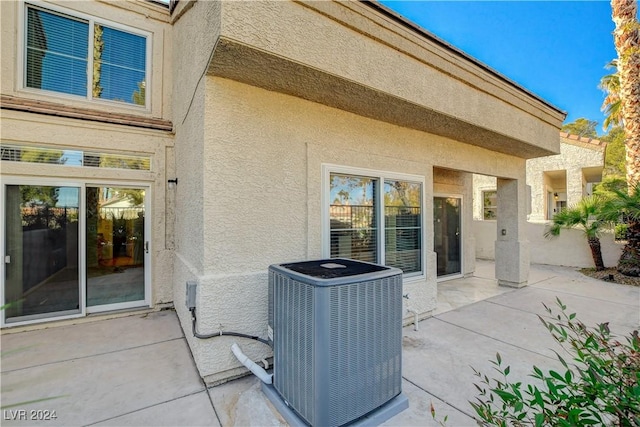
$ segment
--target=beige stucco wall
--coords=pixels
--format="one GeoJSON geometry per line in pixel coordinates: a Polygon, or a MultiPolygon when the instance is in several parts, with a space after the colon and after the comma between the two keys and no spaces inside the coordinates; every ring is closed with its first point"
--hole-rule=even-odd
{"type": "Polygon", "coordinates": [[[367,116],[450,137],[497,151],[527,157],[558,152],[557,128],[565,115],[525,92],[446,47],[444,43],[425,37],[361,2],[325,2],[253,1],[249,2],[223,2],[222,7],[221,47],[214,56],[210,73],[292,94],[367,116]]]}
{"type": "MultiPolygon", "coordinates": [[[[583,232],[574,229],[563,230],[558,238],[548,239],[544,238],[545,224],[531,222],[526,225],[526,230],[530,244],[530,257],[531,263],[538,264],[556,265],[586,268],[593,268],[594,265],[590,250],[583,232]]],[[[495,259],[496,221],[474,221],[474,230],[476,237],[476,256],[480,259],[495,259]]],[[[616,266],[624,244],[615,242],[612,231],[601,235],[601,247],[605,266],[616,266]]]]}
{"type": "MultiPolygon", "coordinates": [[[[205,75],[219,32],[219,24],[220,2],[192,2],[187,1],[179,3],[174,15],[173,28],[174,32],[172,66],[174,75],[178,77],[173,80],[174,129],[176,134],[176,167],[180,182],[176,197],[176,205],[181,212],[176,218],[176,251],[178,268],[189,266],[184,275],[179,275],[178,283],[204,271],[204,234],[199,226],[204,220],[204,178],[203,170],[208,167],[204,154],[205,148],[205,75]]],[[[176,301],[184,301],[184,285],[176,288],[176,301]]]]}
{"type": "MultiPolygon", "coordinates": [[[[531,189],[531,205],[529,220],[525,229],[530,246],[530,258],[532,263],[581,267],[594,267],[591,254],[583,234],[578,230],[564,230],[557,239],[545,239],[545,212],[547,208],[547,191],[558,191],[562,200],[567,200],[569,204],[578,202],[585,194],[584,168],[602,168],[604,161],[604,146],[587,142],[571,141],[561,136],[561,153],[557,155],[527,160],[527,183],[531,189]],[[544,171],[566,171],[566,177],[553,177],[544,171]]],[[[495,242],[497,225],[495,220],[483,220],[483,204],[482,191],[496,190],[496,177],[473,175],[473,210],[476,256],[481,259],[495,259],[495,242]]],[[[602,249],[605,265],[615,265],[623,246],[615,242],[611,233],[606,233],[602,238],[602,249]]]]}
{"type": "MultiPolygon", "coordinates": [[[[173,14],[174,30],[174,97],[176,168],[180,181],[176,194],[176,256],[174,264],[174,303],[185,329],[190,327],[191,317],[184,304],[185,281],[197,281],[198,332],[206,334],[222,330],[267,336],[267,269],[270,264],[329,256],[323,245],[323,167],[330,165],[420,176],[425,181],[424,219],[425,277],[405,281],[406,305],[426,317],[436,306],[436,260],[431,223],[434,193],[462,194],[464,205],[471,206],[472,172],[517,180],[523,187],[525,158],[558,151],[557,130],[564,114],[477,64],[359,2],[180,2],[173,14]],[[446,137],[455,128],[456,137],[446,137]]],[[[186,334],[201,375],[211,384],[244,372],[230,351],[231,338],[196,339],[186,334]]],[[[463,218],[464,274],[474,269],[474,241],[471,209],[465,209],[463,218]]],[[[272,355],[263,344],[241,339],[243,349],[254,361],[272,355]]],[[[522,248],[518,219],[507,224],[513,232],[508,239],[522,248]]],[[[513,208],[513,215],[523,215],[519,201],[513,208]]],[[[514,282],[522,282],[524,273],[518,268],[514,282]]]]}
{"type": "MultiPolygon", "coordinates": [[[[424,178],[426,194],[424,206],[426,277],[416,280],[406,280],[404,292],[410,294],[409,305],[423,317],[436,307],[436,269],[432,227],[433,193],[438,192],[463,193],[468,202],[471,185],[470,174],[440,171],[435,183],[434,166],[451,169],[466,167],[470,171],[494,171],[499,163],[501,174],[522,179],[524,161],[419,131],[403,128],[297,98],[265,90],[227,79],[207,76],[204,103],[204,137],[199,168],[177,155],[180,180],[178,192],[178,210],[194,217],[200,214],[204,225],[201,230],[182,219],[176,221],[178,255],[175,268],[176,309],[186,325],[190,316],[184,306],[184,282],[189,279],[198,281],[197,306],[199,332],[204,333],[226,330],[266,336],[267,314],[267,269],[270,264],[320,258],[327,254],[323,245],[322,202],[324,164],[416,175],[424,178]],[[188,184],[184,186],[183,173],[202,184],[202,202],[188,184]],[[191,260],[187,253],[200,254],[191,260]]],[[[242,371],[230,351],[231,338],[222,337],[209,340],[194,339],[187,333],[200,373],[210,382],[223,380],[242,371]]],[[[240,344],[251,358],[259,359],[270,356],[270,350],[261,344],[243,340],[240,344]]],[[[465,266],[473,268],[474,246],[465,245],[465,266]]],[[[465,242],[473,242],[469,212],[466,218],[465,242]]]]}
{"type": "MultiPolygon", "coordinates": [[[[198,1],[180,1],[172,16],[173,28],[173,54],[171,59],[174,75],[178,77],[173,80],[173,99],[176,175],[179,179],[175,200],[177,214],[175,220],[175,248],[173,286],[174,306],[181,320],[197,366],[202,376],[209,374],[212,369],[199,361],[207,358],[208,346],[204,346],[190,333],[191,317],[185,306],[185,290],[187,281],[205,282],[205,253],[209,248],[205,235],[211,227],[213,219],[208,213],[212,205],[221,202],[205,194],[205,187],[215,182],[212,173],[212,165],[208,164],[209,159],[205,154],[208,145],[205,138],[206,108],[206,72],[212,52],[218,40],[220,25],[220,2],[198,1]]],[[[198,304],[198,315],[201,333],[210,332],[202,322],[216,312],[218,304],[198,304]]],[[[222,287],[220,303],[224,303],[224,298],[239,290],[222,287]]],[[[222,355],[224,369],[234,365],[229,352],[222,355]]],[[[223,327],[228,330],[235,326],[228,324],[215,325],[216,331],[223,327]]],[[[206,286],[198,286],[198,299],[202,297],[202,290],[206,286]]],[[[220,346],[225,338],[219,338],[215,346],[220,346]]]]}

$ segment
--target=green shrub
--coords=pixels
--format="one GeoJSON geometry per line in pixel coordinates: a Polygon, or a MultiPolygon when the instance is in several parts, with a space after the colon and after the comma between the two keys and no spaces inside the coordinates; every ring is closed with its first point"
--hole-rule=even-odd
{"type": "Polygon", "coordinates": [[[614,226],[615,236],[615,240],[619,241],[622,240],[626,240],[627,236],[628,225],[623,223],[619,223],[614,226]]]}
{"type": "Polygon", "coordinates": [[[557,298],[557,303],[561,311],[556,315],[545,305],[550,320],[538,317],[554,338],[571,357],[569,363],[556,351],[556,356],[563,367],[561,371],[551,370],[545,371],[535,366],[530,376],[539,381],[537,385],[509,381],[510,367],[505,366],[499,353],[492,362],[500,378],[490,378],[474,369],[475,374],[479,379],[479,384],[474,384],[480,393],[475,402],[470,402],[482,424],[501,426],[576,426],[597,425],[640,426],[640,339],[637,331],[633,331],[621,341],[611,333],[607,323],[598,324],[596,328],[589,328],[576,319],[575,314],[567,314],[565,305],[557,298]]]}

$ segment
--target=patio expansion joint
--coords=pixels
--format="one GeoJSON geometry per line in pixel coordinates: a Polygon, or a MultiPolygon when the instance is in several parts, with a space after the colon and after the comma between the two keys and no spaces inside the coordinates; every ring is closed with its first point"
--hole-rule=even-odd
{"type": "Polygon", "coordinates": [[[560,276],[555,275],[553,276],[544,278],[539,280],[535,282],[529,282],[528,285],[529,286],[533,287],[534,286],[547,281],[553,280],[560,277],[560,276]]]}
{"type": "Polygon", "coordinates": [[[201,381],[203,384],[205,388],[206,392],[208,398],[217,420],[219,425],[223,427],[223,424],[216,408],[208,388],[203,378],[201,376],[201,381]]]}
{"type": "MultiPolygon", "coordinates": [[[[490,300],[486,300],[482,302],[484,302],[498,306],[512,310],[524,313],[543,316],[544,314],[545,313],[540,313],[533,311],[523,309],[514,307],[503,303],[490,300]]],[[[541,308],[543,308],[542,304],[541,303],[541,308]]]]}
{"type": "Polygon", "coordinates": [[[434,397],[455,410],[467,416],[476,421],[478,421],[475,416],[463,409],[459,408],[455,405],[449,402],[445,399],[430,391],[424,388],[418,384],[403,376],[402,378],[414,386],[428,394],[434,397]]]}
{"type": "Polygon", "coordinates": [[[490,339],[494,341],[499,342],[508,346],[514,348],[521,350],[544,357],[551,360],[557,360],[552,357],[542,353],[528,349],[500,339],[491,336],[468,328],[439,318],[435,318],[438,320],[449,325],[453,326],[458,328],[490,339]]]}
{"type": "Polygon", "coordinates": [[[141,348],[165,343],[178,340],[184,340],[184,337],[178,337],[135,346],[105,352],[101,353],[97,353],[84,356],[77,357],[49,362],[35,365],[9,370],[2,370],[2,374],[22,371],[34,368],[45,366],[52,365],[95,357],[98,357],[104,355],[113,354],[125,351],[137,349],[141,348]]]}
{"type": "MultiPolygon", "coordinates": [[[[605,302],[613,304],[617,304],[630,307],[636,308],[640,308],[640,299],[637,304],[631,304],[623,302],[613,301],[601,298],[589,296],[586,296],[566,291],[558,290],[537,285],[535,286],[529,286],[532,288],[543,290],[543,291],[554,292],[565,295],[569,295],[576,298],[593,300],[605,302]]],[[[536,283],[542,283],[547,280],[544,280],[536,283]]],[[[619,285],[622,286],[630,286],[628,285],[619,285]]],[[[602,286],[606,286],[606,283],[602,286]]],[[[638,297],[640,298],[640,293],[638,297]]]]}
{"type": "Polygon", "coordinates": [[[114,419],[132,414],[161,405],[181,399],[187,397],[192,396],[204,392],[206,393],[206,389],[202,389],[204,390],[199,390],[180,396],[160,402],[150,405],[134,410],[123,413],[107,418],[86,424],[83,426],[90,426],[109,421],[114,419]]]}
{"type": "Polygon", "coordinates": [[[204,378],[200,375],[193,353],[191,346],[188,344],[185,331],[183,326],[180,322],[180,329],[182,333],[182,338],[187,346],[188,351],[191,362],[194,369],[198,374],[200,381],[206,392],[206,394],[219,426],[222,426],[223,424],[213,401],[211,394],[204,378]]]}

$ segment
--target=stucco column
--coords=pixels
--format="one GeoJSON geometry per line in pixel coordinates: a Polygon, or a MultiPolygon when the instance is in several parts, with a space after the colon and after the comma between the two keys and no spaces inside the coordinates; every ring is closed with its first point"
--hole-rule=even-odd
{"type": "Polygon", "coordinates": [[[531,205],[529,215],[530,213],[529,220],[535,222],[545,221],[546,212],[547,208],[546,203],[546,189],[544,183],[544,177],[542,172],[537,171],[534,173],[528,174],[527,179],[531,189],[530,192],[531,196],[530,201],[531,205]]]}
{"type": "Polygon", "coordinates": [[[514,287],[522,287],[527,285],[529,273],[529,243],[526,236],[526,188],[524,179],[517,180],[497,178],[497,204],[498,208],[497,223],[497,234],[495,246],[495,274],[499,285],[514,287]]]}
{"type": "Polygon", "coordinates": [[[581,168],[577,167],[573,167],[566,170],[566,185],[567,203],[567,207],[572,206],[576,204],[581,200],[583,196],[584,180],[584,176],[581,168]]]}

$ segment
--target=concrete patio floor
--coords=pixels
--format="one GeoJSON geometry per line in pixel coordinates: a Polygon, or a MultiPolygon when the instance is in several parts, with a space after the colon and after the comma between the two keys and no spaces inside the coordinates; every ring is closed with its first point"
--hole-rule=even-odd
{"type": "MultiPolygon", "coordinates": [[[[3,426],[59,425],[142,426],[274,426],[287,424],[262,393],[257,379],[251,375],[208,390],[200,379],[175,313],[169,310],[84,323],[2,335],[1,406],[51,397],[55,399],[23,404],[3,410],[0,422],[3,426]],[[33,418],[52,415],[54,410],[56,419],[40,420],[33,418]]],[[[409,400],[409,408],[386,422],[386,426],[438,426],[430,414],[430,404],[434,405],[438,419],[448,415],[448,426],[476,426],[469,402],[475,398],[473,367],[491,375],[490,361],[498,351],[511,367],[513,377],[526,380],[533,364],[547,369],[557,365],[552,349],[555,344],[535,315],[544,313],[543,302],[553,307],[557,296],[588,325],[609,321],[612,331],[623,334],[640,327],[640,288],[589,279],[571,268],[535,265],[531,269],[529,286],[521,289],[500,288],[495,283],[492,262],[478,261],[475,277],[439,283],[439,306],[433,316],[419,323],[418,332],[411,325],[404,329],[403,356],[403,391],[409,400]]]]}

